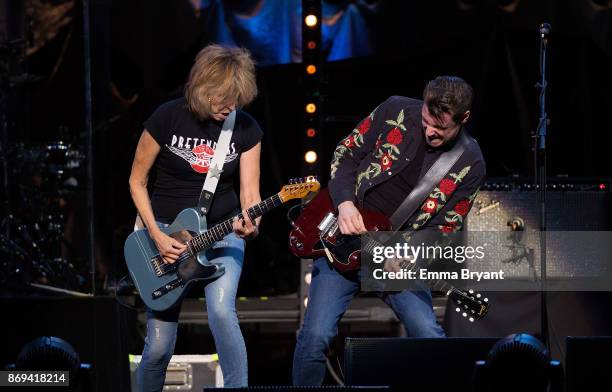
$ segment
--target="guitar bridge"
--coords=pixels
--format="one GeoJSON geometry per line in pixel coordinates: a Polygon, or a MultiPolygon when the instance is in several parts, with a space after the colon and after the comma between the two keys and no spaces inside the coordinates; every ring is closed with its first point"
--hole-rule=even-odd
{"type": "Polygon", "coordinates": [[[156,255],[150,260],[153,270],[156,276],[159,277],[163,276],[174,271],[176,268],[174,265],[166,264],[160,255],[156,255]]]}

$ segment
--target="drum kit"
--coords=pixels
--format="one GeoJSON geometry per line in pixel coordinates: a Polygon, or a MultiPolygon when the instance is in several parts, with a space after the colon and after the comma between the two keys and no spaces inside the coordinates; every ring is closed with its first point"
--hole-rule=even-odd
{"type": "Polygon", "coordinates": [[[58,141],[42,145],[27,145],[20,143],[5,151],[8,167],[5,171],[7,177],[6,208],[7,212],[0,222],[0,286],[15,289],[34,286],[45,286],[67,290],[81,290],[85,282],[87,263],[74,257],[71,250],[75,245],[68,229],[71,224],[76,204],[83,193],[82,189],[85,182],[84,170],[85,156],[80,150],[65,142],[58,141]]]}
{"type": "MultiPolygon", "coordinates": [[[[24,131],[14,115],[22,110],[21,100],[36,83],[46,80],[46,76],[26,73],[26,49],[33,47],[30,19],[26,17],[25,2],[0,2],[0,13],[8,15],[5,23],[0,25],[0,172],[2,179],[0,194],[0,291],[42,286],[62,290],[76,291],[83,287],[88,268],[83,256],[79,255],[76,237],[84,231],[76,229],[75,216],[81,201],[85,199],[83,186],[86,182],[85,155],[74,145],[57,139],[43,144],[28,144],[16,142],[28,137],[24,131]]],[[[59,139],[65,139],[67,129],[59,128],[59,139]]]]}

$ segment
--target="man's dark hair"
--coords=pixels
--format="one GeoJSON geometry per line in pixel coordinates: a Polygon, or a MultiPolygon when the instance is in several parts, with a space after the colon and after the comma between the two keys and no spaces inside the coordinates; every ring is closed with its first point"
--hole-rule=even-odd
{"type": "Polygon", "coordinates": [[[423,94],[423,98],[428,110],[435,118],[440,119],[443,113],[447,113],[451,115],[455,123],[459,123],[463,117],[464,113],[470,109],[472,101],[473,91],[472,87],[464,80],[455,76],[438,76],[433,80],[429,81],[424,90],[423,94]]]}

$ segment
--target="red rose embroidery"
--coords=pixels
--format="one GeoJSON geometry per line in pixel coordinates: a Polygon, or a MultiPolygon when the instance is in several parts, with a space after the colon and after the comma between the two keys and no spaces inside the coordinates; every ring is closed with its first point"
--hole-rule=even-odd
{"type": "Polygon", "coordinates": [[[387,142],[391,143],[395,145],[400,144],[403,139],[403,137],[400,130],[396,127],[397,128],[392,129],[387,136],[387,142]]]}
{"type": "Polygon", "coordinates": [[[358,127],[358,130],[361,135],[362,135],[369,131],[371,125],[371,121],[370,117],[368,117],[360,123],[358,127]]]}
{"type": "Polygon", "coordinates": [[[450,196],[455,190],[456,186],[455,182],[449,179],[444,179],[440,182],[439,187],[440,191],[446,195],[446,196],[450,196]]]}
{"type": "Polygon", "coordinates": [[[454,211],[458,214],[462,216],[465,216],[468,212],[470,208],[470,202],[467,200],[462,200],[458,202],[454,208],[454,211]]]}
{"type": "Polygon", "coordinates": [[[451,233],[455,231],[455,222],[450,222],[448,223],[440,226],[440,230],[444,233],[451,233]]]}
{"type": "Polygon", "coordinates": [[[387,170],[391,167],[392,163],[392,159],[389,153],[385,153],[381,158],[381,166],[382,170],[387,170]]]}
{"type": "Polygon", "coordinates": [[[437,209],[438,204],[437,200],[432,198],[428,198],[425,202],[422,207],[422,210],[427,213],[435,213],[437,209]]]}
{"type": "Polygon", "coordinates": [[[354,137],[352,136],[350,137],[349,137],[343,141],[343,145],[348,148],[349,148],[353,147],[354,143],[354,137]]]}

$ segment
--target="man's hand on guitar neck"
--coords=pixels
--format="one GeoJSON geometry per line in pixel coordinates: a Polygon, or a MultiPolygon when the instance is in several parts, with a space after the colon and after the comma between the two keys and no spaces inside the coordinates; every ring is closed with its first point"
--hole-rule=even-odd
{"type": "Polygon", "coordinates": [[[338,205],[338,223],[341,233],[347,235],[358,235],[367,232],[361,214],[352,201],[344,201],[338,205]]]}
{"type": "Polygon", "coordinates": [[[409,268],[412,266],[411,262],[413,259],[413,257],[405,258],[399,258],[393,257],[395,258],[388,258],[384,260],[383,269],[384,271],[393,272],[399,272],[405,268],[409,268]]]}

